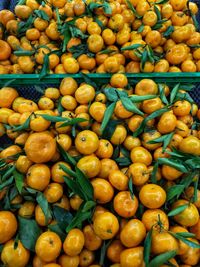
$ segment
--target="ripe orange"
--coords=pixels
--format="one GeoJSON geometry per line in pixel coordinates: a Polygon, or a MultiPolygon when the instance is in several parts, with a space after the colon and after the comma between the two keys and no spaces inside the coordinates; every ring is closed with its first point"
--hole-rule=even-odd
{"type": "Polygon", "coordinates": [[[63,244],[63,248],[65,253],[70,256],[75,256],[79,255],[81,251],[83,248],[85,241],[84,235],[82,231],[74,228],[75,229],[70,230],[63,244]]]}

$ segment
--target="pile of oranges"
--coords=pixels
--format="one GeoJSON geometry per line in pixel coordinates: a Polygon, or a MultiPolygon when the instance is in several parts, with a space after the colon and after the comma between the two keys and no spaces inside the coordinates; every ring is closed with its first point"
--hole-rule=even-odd
{"type": "Polygon", "coordinates": [[[106,1],[102,0],[97,1],[85,0],[50,0],[46,1],[32,0],[21,0],[15,8],[15,14],[8,10],[0,10],[0,74],[42,73],[42,76],[51,73],[61,74],[66,73],[72,74],[80,72],[89,73],[136,73],[143,72],[147,73],[158,72],[193,72],[200,71],[200,28],[195,16],[198,12],[198,6],[188,0],[115,0],[106,1]]]}
{"type": "Polygon", "coordinates": [[[129,84],[125,74],[116,73],[111,78],[110,83],[100,86],[89,80],[80,84],[70,77],[64,78],[58,88],[47,88],[39,101],[22,98],[13,87],[4,87],[0,89],[0,136],[6,135],[13,143],[2,148],[0,154],[0,237],[1,263],[8,267],[101,267],[105,266],[116,267],[165,267],[169,266],[182,267],[200,266],[200,220],[199,216],[200,202],[199,179],[200,159],[200,110],[188,94],[189,86],[174,85],[171,89],[165,84],[156,84],[152,79],[144,79],[135,84],[129,84]]]}

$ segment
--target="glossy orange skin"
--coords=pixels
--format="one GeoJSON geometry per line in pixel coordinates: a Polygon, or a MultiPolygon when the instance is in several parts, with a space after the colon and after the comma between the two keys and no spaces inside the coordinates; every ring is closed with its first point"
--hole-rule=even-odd
{"type": "MultiPolygon", "coordinates": [[[[182,255],[186,253],[189,248],[189,246],[185,244],[185,243],[180,240],[178,240],[179,249],[177,253],[178,255],[182,255]]],[[[173,233],[177,233],[188,232],[186,228],[179,226],[172,226],[171,228],[170,226],[170,231],[175,232],[173,233]]]]}
{"type": "Polygon", "coordinates": [[[155,209],[159,208],[165,203],[166,199],[166,192],[160,186],[153,184],[145,184],[141,189],[139,193],[139,197],[141,202],[144,206],[148,208],[155,209]]]}
{"type": "Polygon", "coordinates": [[[94,153],[98,148],[99,144],[99,140],[97,135],[93,132],[88,130],[84,130],[77,135],[75,139],[75,145],[78,151],[83,154],[86,155],[88,155],[94,153]]]}
{"type": "Polygon", "coordinates": [[[120,191],[127,190],[128,188],[128,183],[129,179],[128,176],[127,176],[120,170],[113,170],[115,171],[111,171],[108,178],[110,183],[111,183],[113,187],[120,191]]]}
{"type": "Polygon", "coordinates": [[[56,145],[55,141],[49,134],[45,133],[33,133],[35,134],[31,134],[28,138],[25,145],[25,150],[26,154],[30,160],[36,163],[40,163],[47,162],[51,160],[56,151],[56,145]]]}
{"type": "Polygon", "coordinates": [[[95,153],[96,154],[98,158],[111,158],[113,154],[113,147],[111,143],[107,140],[106,139],[102,139],[99,141],[99,145],[98,148],[95,153]]]}
{"type": "Polygon", "coordinates": [[[121,253],[124,249],[124,247],[120,241],[121,240],[114,240],[109,246],[107,250],[107,256],[110,261],[114,263],[119,263],[120,261],[120,255],[121,253]]]}
{"type": "Polygon", "coordinates": [[[63,188],[61,184],[57,183],[49,183],[49,184],[45,190],[44,193],[44,195],[49,203],[54,203],[58,201],[63,195],[63,188]]]}
{"type": "Polygon", "coordinates": [[[60,238],[56,233],[52,232],[43,232],[39,237],[37,240],[35,247],[36,254],[43,260],[47,262],[51,262],[55,260],[59,255],[61,251],[62,244],[60,238]]]}
{"type": "Polygon", "coordinates": [[[198,224],[196,224],[191,227],[190,228],[190,232],[194,233],[196,238],[199,240],[200,240],[200,218],[197,223],[198,224]]]}
{"type": "Polygon", "coordinates": [[[80,267],[86,267],[93,263],[95,259],[95,255],[94,252],[91,251],[84,248],[81,252],[79,256],[80,262],[80,267]]]}
{"type": "Polygon", "coordinates": [[[86,84],[82,84],[84,85],[79,86],[76,91],[75,93],[75,97],[78,103],[83,104],[87,104],[95,98],[95,89],[91,86],[86,84]]]}
{"type": "Polygon", "coordinates": [[[2,89],[1,87],[0,94],[0,107],[3,108],[9,108],[13,105],[12,104],[17,97],[18,97],[18,93],[14,88],[10,87],[3,87],[2,89]]]}
{"type": "Polygon", "coordinates": [[[140,186],[146,183],[148,180],[150,176],[148,170],[147,166],[145,164],[141,163],[134,163],[130,165],[129,168],[128,172],[131,177],[132,177],[133,184],[137,186],[140,186]]]}
{"type": "Polygon", "coordinates": [[[174,220],[181,225],[186,227],[195,225],[198,222],[199,218],[199,214],[198,210],[194,204],[188,202],[187,200],[179,199],[173,204],[172,209],[176,208],[182,205],[188,205],[188,206],[185,210],[174,216],[174,220]]]}
{"type": "Polygon", "coordinates": [[[113,238],[117,233],[119,229],[119,223],[117,217],[113,214],[109,212],[105,212],[100,214],[94,219],[93,225],[94,231],[101,239],[105,240],[113,238]]]}
{"type": "Polygon", "coordinates": [[[102,159],[101,162],[101,169],[98,175],[99,175],[99,177],[106,179],[108,178],[109,174],[112,170],[118,170],[119,168],[115,161],[111,159],[102,159]]]}
{"type": "Polygon", "coordinates": [[[96,176],[97,176],[101,169],[101,161],[94,155],[87,155],[89,156],[85,156],[80,159],[77,164],[77,167],[84,172],[87,176],[87,177],[92,178],[96,176]]]}
{"type": "Polygon", "coordinates": [[[78,267],[79,265],[80,259],[79,261],[79,256],[69,256],[65,254],[64,254],[60,256],[58,260],[58,262],[61,266],[62,267],[78,267]]]}
{"type": "Polygon", "coordinates": [[[182,142],[180,143],[179,148],[181,151],[187,153],[192,154],[198,156],[200,156],[200,141],[197,137],[191,136],[187,136],[189,137],[184,138],[182,142]]]}
{"type": "Polygon", "coordinates": [[[152,237],[152,245],[151,250],[153,254],[159,254],[164,253],[171,250],[174,250],[178,251],[178,242],[170,233],[166,232],[160,232],[154,231],[152,237]]]}
{"type": "Polygon", "coordinates": [[[94,178],[91,182],[92,185],[94,190],[94,199],[99,203],[103,204],[107,203],[111,201],[114,195],[114,190],[112,186],[107,180],[100,178],[94,178]]]}
{"type": "Polygon", "coordinates": [[[82,231],[78,229],[72,229],[68,234],[63,244],[63,248],[65,253],[70,256],[76,256],[80,253],[83,248],[85,241],[84,235],[82,231]]]}
{"type": "MultiPolygon", "coordinates": [[[[200,249],[196,248],[189,247],[189,248],[186,253],[180,256],[181,260],[184,264],[186,264],[194,266],[199,263],[200,257],[200,249]]],[[[199,244],[199,243],[196,239],[192,238],[191,241],[196,243],[199,244]]]]}
{"type": "Polygon", "coordinates": [[[14,247],[14,240],[12,239],[5,243],[5,244],[1,253],[1,259],[4,264],[8,266],[23,267],[27,266],[30,256],[30,252],[23,246],[20,240],[19,239],[18,245],[16,249],[14,247]]]}
{"type": "Polygon", "coordinates": [[[47,165],[43,164],[34,164],[28,169],[27,176],[27,184],[32,188],[37,190],[42,191],[46,188],[49,183],[50,179],[50,171],[47,165]]]}
{"type": "Polygon", "coordinates": [[[152,95],[157,94],[158,90],[157,84],[152,80],[148,79],[144,79],[137,83],[137,84],[135,88],[135,93],[138,95],[144,95],[148,94],[152,95]]]}
{"type": "Polygon", "coordinates": [[[102,242],[101,238],[96,235],[92,226],[90,225],[88,225],[83,228],[83,233],[85,238],[85,242],[84,246],[89,250],[91,251],[95,251],[99,249],[102,243],[102,242]]]}
{"type": "Polygon", "coordinates": [[[120,255],[120,266],[123,267],[138,267],[143,266],[143,247],[137,247],[133,248],[125,249],[120,255]]]}
{"type": "Polygon", "coordinates": [[[159,218],[162,223],[164,229],[167,230],[169,229],[169,220],[167,215],[160,209],[149,209],[145,211],[142,216],[142,221],[145,226],[147,231],[149,231],[154,225],[154,228],[159,230],[160,228],[158,224],[159,218]]]}
{"type": "Polygon", "coordinates": [[[163,114],[160,119],[157,126],[158,131],[162,134],[170,133],[170,132],[174,131],[174,130],[176,126],[177,120],[175,115],[169,112],[167,112],[163,114]]]}
{"type": "Polygon", "coordinates": [[[136,212],[138,207],[138,200],[135,195],[133,199],[132,199],[129,191],[120,191],[115,197],[113,202],[114,206],[114,210],[118,213],[117,214],[124,218],[129,218],[135,215],[136,212]]]}
{"type": "Polygon", "coordinates": [[[143,147],[139,146],[141,147],[136,147],[131,150],[131,159],[133,163],[143,163],[148,166],[152,163],[152,157],[149,151],[143,147]]]}
{"type": "Polygon", "coordinates": [[[142,242],[146,235],[146,229],[144,225],[140,220],[136,219],[131,219],[131,220],[127,222],[127,223],[122,230],[120,234],[120,239],[122,243],[124,246],[129,248],[138,246],[142,242]]]}
{"type": "Polygon", "coordinates": [[[182,173],[176,169],[167,165],[163,165],[162,168],[162,174],[164,178],[170,181],[172,181],[177,179],[184,173],[182,173]]]}
{"type": "Polygon", "coordinates": [[[9,211],[0,211],[0,244],[4,243],[10,240],[14,235],[17,229],[17,221],[15,215],[9,211]]]}

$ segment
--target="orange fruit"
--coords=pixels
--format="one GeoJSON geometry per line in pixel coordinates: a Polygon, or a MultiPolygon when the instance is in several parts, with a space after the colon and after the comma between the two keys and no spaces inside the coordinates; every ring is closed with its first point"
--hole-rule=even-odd
{"type": "Polygon", "coordinates": [[[100,237],[96,235],[92,226],[90,225],[88,225],[83,228],[83,233],[85,238],[85,242],[84,246],[89,250],[91,251],[95,251],[99,249],[102,243],[102,241],[100,237]]]}
{"type": "Polygon", "coordinates": [[[107,180],[100,178],[96,178],[91,181],[94,191],[94,199],[99,203],[103,204],[107,203],[111,201],[114,195],[114,190],[112,186],[107,180]]]}
{"type": "Polygon", "coordinates": [[[143,253],[144,248],[140,246],[140,247],[131,248],[123,250],[121,254],[120,255],[120,266],[123,267],[137,267],[144,266],[143,253]]]}
{"type": "Polygon", "coordinates": [[[25,151],[28,158],[32,161],[36,163],[41,163],[50,161],[53,157],[56,151],[56,143],[54,139],[48,134],[44,132],[40,132],[42,133],[34,133],[29,136],[25,144],[25,151]]]}
{"type": "Polygon", "coordinates": [[[83,157],[78,161],[77,166],[81,171],[85,173],[88,178],[92,178],[96,176],[97,176],[101,169],[101,163],[99,159],[94,155],[88,155],[83,157]]]}
{"type": "Polygon", "coordinates": [[[23,245],[19,239],[17,248],[15,248],[15,241],[12,239],[5,243],[5,244],[1,253],[1,259],[4,265],[9,266],[22,267],[26,267],[28,263],[30,257],[30,253],[23,245]]]}
{"type": "Polygon", "coordinates": [[[188,202],[187,200],[179,199],[172,205],[172,210],[180,206],[184,205],[188,205],[185,210],[184,210],[178,214],[174,216],[174,220],[181,225],[186,227],[195,225],[198,221],[199,219],[199,214],[198,210],[194,204],[188,202]]]}
{"type": "Polygon", "coordinates": [[[169,228],[169,221],[168,217],[166,213],[160,209],[148,209],[143,213],[142,217],[142,221],[145,226],[147,231],[149,231],[153,226],[156,229],[160,230],[159,222],[161,222],[163,227],[163,229],[168,230],[169,228]]]}
{"type": "Polygon", "coordinates": [[[0,211],[0,242],[1,244],[6,242],[10,240],[15,234],[17,229],[17,221],[15,215],[9,211],[0,211]]]}
{"type": "Polygon", "coordinates": [[[59,255],[61,251],[62,245],[62,243],[59,236],[56,233],[48,231],[47,232],[43,232],[39,237],[36,242],[35,249],[36,254],[43,260],[46,262],[51,262],[55,260],[59,255]]]}
{"type": "Polygon", "coordinates": [[[3,108],[9,108],[13,105],[12,104],[17,97],[18,97],[18,93],[14,88],[8,87],[4,87],[0,89],[0,107],[3,108]]]}
{"type": "Polygon", "coordinates": [[[1,50],[0,55],[0,60],[6,60],[10,57],[11,53],[11,48],[8,43],[2,40],[0,40],[0,52],[1,50]]]}
{"type": "Polygon", "coordinates": [[[146,207],[151,209],[155,209],[159,208],[165,203],[166,199],[166,193],[161,186],[154,184],[147,184],[143,186],[142,187],[139,193],[139,198],[142,204],[146,207]]]}
{"type": "Polygon", "coordinates": [[[81,154],[88,155],[94,153],[98,148],[99,144],[99,140],[97,135],[93,132],[89,130],[85,130],[79,133],[78,133],[75,139],[75,144],[76,148],[81,154]]]}
{"type": "Polygon", "coordinates": [[[63,249],[66,254],[70,256],[75,256],[79,255],[83,248],[85,241],[84,235],[82,231],[74,228],[75,229],[70,230],[63,244],[63,249]]]}
{"type": "Polygon", "coordinates": [[[181,143],[180,142],[179,148],[182,152],[192,154],[198,156],[200,155],[200,142],[198,138],[193,136],[189,136],[185,138],[184,138],[181,143]]]}
{"type": "Polygon", "coordinates": [[[120,233],[120,239],[123,245],[129,248],[138,246],[143,240],[145,238],[146,234],[146,229],[144,225],[140,220],[136,219],[133,219],[129,220],[120,233]]]}
{"type": "Polygon", "coordinates": [[[116,216],[110,212],[105,212],[101,214],[100,214],[95,218],[93,223],[94,231],[100,238],[104,240],[111,239],[116,235],[119,229],[119,224],[118,220],[116,216]]]}
{"type": "Polygon", "coordinates": [[[65,266],[66,267],[78,267],[79,265],[79,256],[69,256],[65,254],[64,254],[60,256],[58,260],[59,264],[63,267],[65,266]]]}
{"type": "Polygon", "coordinates": [[[132,198],[129,191],[122,191],[118,193],[117,193],[114,198],[113,205],[114,203],[114,209],[117,213],[119,215],[122,217],[126,218],[130,218],[130,217],[134,216],[138,208],[138,200],[136,196],[135,196],[132,198]]]}

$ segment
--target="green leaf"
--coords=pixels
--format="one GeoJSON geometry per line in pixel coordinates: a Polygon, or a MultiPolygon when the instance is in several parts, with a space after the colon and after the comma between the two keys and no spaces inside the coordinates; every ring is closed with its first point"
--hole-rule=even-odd
{"type": "Polygon", "coordinates": [[[80,73],[82,78],[84,79],[85,83],[86,83],[95,88],[96,90],[98,87],[98,86],[88,75],[81,72],[82,73],[80,73]]]}
{"type": "Polygon", "coordinates": [[[137,18],[141,18],[141,17],[137,12],[135,8],[133,7],[132,3],[128,0],[126,0],[127,4],[129,8],[133,13],[136,17],[137,18]]]}
{"type": "Polygon", "coordinates": [[[24,123],[25,124],[23,124],[19,126],[14,126],[12,129],[13,132],[19,131],[23,131],[28,129],[30,125],[31,118],[31,114],[24,123]]]}
{"type": "Polygon", "coordinates": [[[19,193],[20,193],[21,195],[22,191],[24,184],[24,175],[19,172],[15,169],[13,173],[14,179],[15,179],[15,183],[19,193]]]}
{"type": "Polygon", "coordinates": [[[179,233],[175,233],[178,235],[184,238],[195,238],[195,234],[188,232],[181,232],[179,233]]]}
{"type": "Polygon", "coordinates": [[[143,23],[137,30],[138,33],[142,33],[144,29],[145,25],[143,23]]]}
{"type": "Polygon", "coordinates": [[[101,54],[109,54],[117,51],[113,49],[105,49],[103,50],[102,50],[98,53],[101,54]]]}
{"type": "Polygon", "coordinates": [[[194,184],[194,191],[193,202],[197,202],[198,200],[198,191],[199,179],[199,175],[198,178],[195,179],[194,184]]]}
{"type": "Polygon", "coordinates": [[[33,15],[30,15],[28,19],[24,21],[20,21],[18,24],[17,31],[17,37],[19,37],[19,38],[25,35],[27,30],[33,27],[33,24],[35,19],[33,15]]]}
{"type": "Polygon", "coordinates": [[[100,255],[100,259],[99,262],[100,266],[104,266],[106,257],[106,252],[108,248],[112,242],[114,240],[110,239],[112,240],[104,241],[101,247],[100,255]]]}
{"type": "Polygon", "coordinates": [[[41,71],[39,75],[39,79],[40,79],[44,78],[48,73],[49,75],[49,69],[50,71],[49,64],[50,64],[49,61],[49,54],[45,54],[44,56],[44,60],[41,71]]]}
{"type": "Polygon", "coordinates": [[[58,224],[61,229],[61,230],[65,231],[66,227],[67,224],[68,226],[73,218],[72,214],[68,211],[56,205],[54,205],[53,208],[53,214],[58,224]]]}
{"type": "Polygon", "coordinates": [[[83,222],[84,222],[90,218],[91,218],[92,214],[91,212],[85,212],[83,213],[81,209],[81,213],[79,210],[76,215],[72,220],[71,223],[67,226],[66,230],[67,234],[71,229],[73,229],[77,227],[81,227],[83,222]]]}
{"type": "Polygon", "coordinates": [[[93,196],[94,192],[93,187],[90,182],[88,178],[81,170],[76,167],[75,170],[76,168],[76,181],[77,183],[80,187],[82,191],[86,197],[85,201],[86,200],[93,200],[93,196]]]}
{"type": "Polygon", "coordinates": [[[111,15],[112,14],[112,10],[111,7],[108,2],[105,1],[102,6],[103,6],[104,13],[108,15],[111,15]]]}
{"type": "Polygon", "coordinates": [[[38,15],[36,16],[44,20],[49,21],[50,21],[49,17],[45,11],[43,10],[36,10],[35,9],[34,14],[38,15]]]}
{"type": "Polygon", "coordinates": [[[162,152],[165,152],[166,149],[170,143],[174,135],[174,132],[170,132],[172,133],[167,134],[153,140],[148,141],[149,144],[153,144],[160,143],[162,142],[163,144],[163,148],[162,152]]]}
{"type": "Polygon", "coordinates": [[[150,258],[151,250],[152,234],[153,229],[152,227],[148,233],[147,233],[144,243],[144,261],[147,266],[148,266],[150,258]]]}
{"type": "Polygon", "coordinates": [[[132,162],[131,162],[130,158],[124,157],[120,157],[115,160],[117,164],[121,167],[125,167],[129,166],[132,162]]]}
{"type": "Polygon", "coordinates": [[[188,169],[182,164],[184,163],[180,163],[176,161],[173,159],[163,158],[159,158],[158,161],[159,164],[163,165],[167,165],[172,167],[180,171],[180,172],[187,173],[188,171],[188,169]]]}
{"type": "Polygon", "coordinates": [[[85,199],[85,195],[80,188],[78,184],[77,186],[77,182],[65,176],[63,177],[65,182],[69,188],[73,193],[78,195],[80,198],[84,200],[85,199]]]}
{"type": "Polygon", "coordinates": [[[175,99],[178,92],[180,88],[180,83],[178,83],[173,89],[170,94],[170,104],[173,104],[174,100],[175,99]]]}
{"type": "Polygon", "coordinates": [[[62,146],[57,142],[57,146],[60,153],[62,157],[65,161],[66,162],[74,166],[75,166],[77,162],[76,163],[76,159],[75,161],[74,158],[64,150],[62,146]]]}
{"type": "Polygon", "coordinates": [[[168,213],[168,217],[171,217],[181,213],[182,212],[187,208],[188,208],[188,204],[184,204],[184,205],[179,206],[173,209],[168,213]]]}
{"type": "Polygon", "coordinates": [[[173,186],[172,186],[168,188],[167,193],[167,201],[169,201],[175,198],[178,199],[182,193],[184,191],[185,187],[186,186],[178,184],[173,186]]]}
{"type": "Polygon", "coordinates": [[[100,130],[102,134],[103,133],[112,116],[115,108],[116,106],[116,102],[112,103],[111,103],[107,108],[104,114],[104,116],[101,126],[100,130]]]}
{"type": "Polygon", "coordinates": [[[48,229],[51,231],[56,233],[60,238],[63,243],[66,237],[66,235],[65,231],[63,231],[60,227],[58,223],[56,224],[52,224],[48,225],[48,229]]]}
{"type": "Polygon", "coordinates": [[[163,37],[167,38],[168,37],[174,32],[174,26],[170,25],[172,26],[169,26],[165,32],[163,33],[163,37]]]}
{"type": "Polygon", "coordinates": [[[164,4],[169,2],[169,0],[161,0],[154,3],[157,5],[158,4],[164,4]]]}
{"type": "Polygon", "coordinates": [[[171,234],[172,235],[179,240],[183,242],[188,245],[188,246],[196,249],[200,249],[200,245],[199,244],[187,239],[188,238],[183,237],[182,233],[176,233],[170,232],[171,234]]]}
{"type": "Polygon", "coordinates": [[[22,243],[25,248],[33,252],[35,251],[35,245],[38,238],[42,232],[35,220],[26,219],[22,217],[18,216],[19,227],[18,229],[19,239],[22,243]]]}
{"type": "Polygon", "coordinates": [[[96,206],[96,202],[92,201],[87,201],[84,205],[82,210],[83,214],[85,212],[87,212],[96,206]]]}
{"type": "Polygon", "coordinates": [[[143,54],[142,52],[141,62],[142,66],[141,64],[142,67],[142,70],[144,70],[145,64],[147,62],[148,54],[147,50],[144,50],[143,54]]]}
{"type": "Polygon", "coordinates": [[[136,95],[132,95],[128,97],[130,98],[132,102],[137,103],[139,103],[143,101],[153,99],[159,97],[156,95],[148,95],[140,96],[136,95]]]}
{"type": "Polygon", "coordinates": [[[169,109],[168,107],[167,107],[163,107],[165,108],[162,108],[152,113],[142,121],[142,122],[138,128],[133,134],[134,137],[136,137],[143,132],[144,129],[148,121],[156,118],[157,117],[161,116],[164,113],[170,110],[169,109]]]}
{"type": "Polygon", "coordinates": [[[162,20],[162,18],[161,13],[159,9],[155,4],[154,6],[154,10],[157,16],[158,20],[158,21],[162,20]]]}
{"type": "Polygon", "coordinates": [[[43,193],[42,192],[38,192],[37,195],[36,200],[43,212],[45,216],[45,220],[47,224],[48,222],[51,218],[52,218],[51,213],[48,202],[45,197],[43,193]]]}
{"type": "Polygon", "coordinates": [[[13,54],[17,56],[31,56],[35,54],[35,50],[31,51],[27,50],[22,50],[18,51],[14,51],[14,53],[13,54]]]}
{"type": "Polygon", "coordinates": [[[129,178],[128,187],[129,191],[132,199],[134,199],[133,185],[132,176],[129,178]]]}
{"type": "Polygon", "coordinates": [[[59,164],[59,167],[67,174],[72,177],[76,177],[76,173],[70,169],[68,168],[63,164],[59,164]]]}
{"type": "Polygon", "coordinates": [[[139,109],[131,100],[130,98],[126,97],[120,97],[123,107],[127,110],[136,114],[138,114],[142,116],[145,114],[141,111],[139,109]]]}
{"type": "Polygon", "coordinates": [[[0,184],[0,190],[1,190],[8,186],[12,184],[14,180],[14,177],[13,176],[11,177],[7,180],[4,182],[0,184]]]}
{"type": "Polygon", "coordinates": [[[62,128],[63,127],[76,125],[76,124],[87,121],[86,119],[82,118],[75,118],[71,119],[65,119],[64,123],[63,123],[57,128],[62,128]]]}
{"type": "Polygon", "coordinates": [[[2,175],[1,180],[3,182],[7,180],[7,178],[10,178],[11,174],[12,176],[15,169],[16,169],[15,165],[9,165],[8,167],[7,165],[6,172],[2,175]]]}
{"type": "Polygon", "coordinates": [[[171,251],[163,253],[159,255],[152,259],[150,263],[146,266],[149,267],[159,267],[169,260],[175,257],[177,253],[177,251],[175,250],[171,250],[171,251]]]}
{"type": "Polygon", "coordinates": [[[145,45],[139,44],[133,44],[135,45],[126,46],[121,48],[121,51],[134,50],[144,46],[145,45]]]}
{"type": "Polygon", "coordinates": [[[118,125],[122,122],[119,120],[114,120],[110,119],[109,122],[105,128],[102,134],[102,137],[105,139],[110,140],[113,135],[114,132],[117,126],[118,125]]]}
{"type": "Polygon", "coordinates": [[[44,114],[40,114],[41,117],[48,121],[56,123],[57,122],[63,122],[67,120],[69,119],[63,118],[65,117],[55,116],[44,114]]]}
{"type": "Polygon", "coordinates": [[[166,97],[163,84],[158,84],[158,86],[160,97],[163,103],[167,105],[169,104],[169,103],[166,97]]]}
{"type": "Polygon", "coordinates": [[[195,157],[187,160],[186,159],[185,163],[188,167],[188,168],[192,169],[196,170],[194,169],[199,169],[200,167],[200,157],[198,156],[195,157]]]}
{"type": "Polygon", "coordinates": [[[151,174],[151,182],[155,184],[157,184],[156,174],[157,174],[159,164],[158,163],[157,161],[154,166],[153,170],[151,174]]]}

